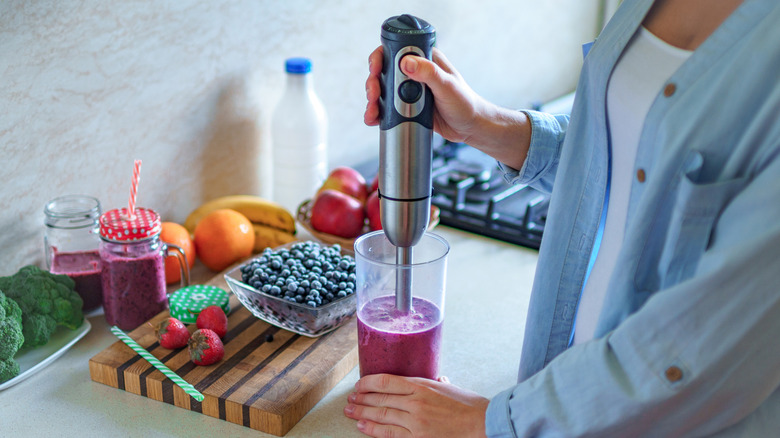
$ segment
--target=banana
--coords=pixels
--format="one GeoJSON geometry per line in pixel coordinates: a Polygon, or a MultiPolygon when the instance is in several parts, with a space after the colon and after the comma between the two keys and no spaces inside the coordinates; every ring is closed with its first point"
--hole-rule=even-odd
{"type": "Polygon", "coordinates": [[[253,252],[257,253],[268,247],[274,248],[297,240],[297,238],[292,234],[266,225],[258,224],[253,224],[253,227],[255,235],[255,240],[253,252]]]}
{"type": "Polygon", "coordinates": [[[233,209],[244,215],[254,224],[259,224],[280,230],[289,234],[295,234],[296,230],[295,219],[290,212],[280,205],[267,199],[251,195],[230,195],[217,198],[206,202],[197,208],[189,215],[183,224],[192,234],[198,222],[210,212],[219,209],[233,209]]]}

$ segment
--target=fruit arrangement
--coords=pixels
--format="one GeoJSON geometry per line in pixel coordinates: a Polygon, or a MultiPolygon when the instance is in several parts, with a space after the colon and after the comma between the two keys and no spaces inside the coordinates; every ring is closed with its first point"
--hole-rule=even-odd
{"type": "MultiPolygon", "coordinates": [[[[337,243],[347,248],[351,248],[355,238],[367,232],[382,229],[380,210],[380,201],[378,189],[378,175],[373,178],[370,183],[355,169],[342,165],[332,170],[312,199],[304,202],[298,207],[297,216],[299,221],[313,236],[326,243],[337,243]]],[[[429,230],[437,225],[439,220],[439,208],[432,206],[429,230]]]]}
{"type": "Polygon", "coordinates": [[[193,233],[199,221],[215,210],[224,209],[230,209],[242,214],[250,221],[255,237],[253,248],[253,252],[258,252],[267,247],[276,247],[296,240],[296,228],[295,219],[290,212],[280,205],[267,199],[251,195],[231,195],[214,199],[203,204],[194,210],[187,218],[183,225],[193,233]]]}
{"type": "MultiPolygon", "coordinates": [[[[197,257],[211,271],[218,272],[243,259],[266,248],[277,247],[297,240],[295,219],[291,213],[278,204],[258,196],[248,195],[229,195],[207,201],[191,212],[183,223],[163,222],[161,238],[164,243],[178,245],[184,251],[191,270],[197,257]]],[[[166,280],[168,284],[180,282],[180,275],[178,264],[173,255],[166,258],[166,280]]]]}
{"type": "Polygon", "coordinates": [[[226,335],[228,323],[226,313],[218,306],[208,306],[201,311],[196,320],[197,329],[191,334],[185,324],[176,318],[170,317],[164,319],[154,326],[155,335],[163,348],[174,350],[188,347],[188,351],[191,361],[197,365],[205,366],[213,364],[221,360],[224,356],[224,346],[222,340],[226,335]]]}

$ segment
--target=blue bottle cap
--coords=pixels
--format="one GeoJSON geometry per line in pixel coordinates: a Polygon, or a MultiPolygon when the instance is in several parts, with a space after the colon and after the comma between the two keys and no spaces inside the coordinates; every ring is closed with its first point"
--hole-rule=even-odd
{"type": "Polygon", "coordinates": [[[291,58],[286,60],[286,73],[305,74],[311,72],[312,64],[310,60],[311,59],[299,57],[291,58]]]}

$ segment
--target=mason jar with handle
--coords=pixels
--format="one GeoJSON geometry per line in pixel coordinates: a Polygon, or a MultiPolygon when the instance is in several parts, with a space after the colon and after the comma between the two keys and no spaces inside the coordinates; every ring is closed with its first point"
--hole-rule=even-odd
{"type": "Polygon", "coordinates": [[[164,259],[171,253],[177,257],[181,272],[181,288],[189,285],[189,269],[184,251],[178,246],[164,243],[160,240],[161,224],[160,216],[153,210],[135,207],[133,216],[128,215],[128,209],[122,208],[108,211],[100,216],[100,254],[102,270],[103,306],[107,322],[124,330],[133,330],[167,308],[168,303],[165,276],[164,259]]]}

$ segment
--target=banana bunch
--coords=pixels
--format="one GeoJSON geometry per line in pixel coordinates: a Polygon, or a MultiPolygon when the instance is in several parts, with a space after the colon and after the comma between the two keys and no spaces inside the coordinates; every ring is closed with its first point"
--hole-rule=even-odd
{"type": "Polygon", "coordinates": [[[267,199],[251,195],[229,195],[208,201],[197,208],[188,216],[184,224],[185,228],[193,233],[198,222],[210,212],[220,209],[231,209],[237,211],[247,217],[252,223],[255,235],[254,252],[259,252],[268,247],[273,248],[296,240],[296,227],[295,220],[291,213],[280,205],[267,199]]]}

